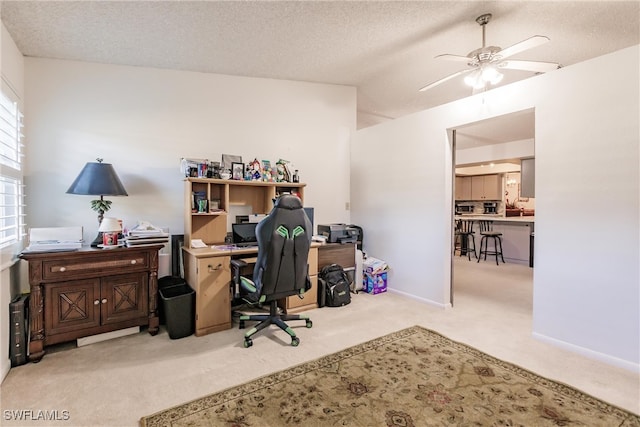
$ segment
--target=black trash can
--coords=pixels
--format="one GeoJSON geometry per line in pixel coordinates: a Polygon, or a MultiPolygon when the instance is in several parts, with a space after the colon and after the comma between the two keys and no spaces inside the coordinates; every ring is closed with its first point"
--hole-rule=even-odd
{"type": "Polygon", "coordinates": [[[158,291],[157,302],[158,300],[157,308],[160,325],[166,325],[166,321],[164,311],[164,306],[161,299],[159,294],[160,290],[173,286],[177,286],[181,285],[186,284],[185,280],[178,276],[164,276],[158,280],[158,291]]]}
{"type": "Polygon", "coordinates": [[[159,292],[165,315],[168,334],[171,339],[176,339],[188,336],[194,333],[195,292],[187,283],[163,288],[159,292]]]}

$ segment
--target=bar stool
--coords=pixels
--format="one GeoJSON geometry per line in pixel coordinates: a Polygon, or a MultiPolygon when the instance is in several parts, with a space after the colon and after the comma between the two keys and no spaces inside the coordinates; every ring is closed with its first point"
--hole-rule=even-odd
{"type": "Polygon", "coordinates": [[[499,254],[503,263],[505,263],[502,251],[502,241],[501,239],[502,233],[493,231],[493,221],[485,220],[480,220],[479,222],[481,239],[478,259],[477,263],[484,253],[484,260],[486,260],[487,255],[495,255],[497,265],[499,265],[498,256],[499,254]],[[493,239],[493,251],[488,251],[488,240],[493,239]]]}
{"type": "MultiPolygon", "coordinates": [[[[474,220],[456,220],[455,235],[454,241],[460,239],[460,257],[466,253],[468,255],[468,259],[471,260],[471,252],[472,250],[476,259],[478,256],[475,245],[475,233],[473,232],[473,228],[474,220]],[[471,242],[474,245],[470,245],[471,242]]],[[[455,245],[454,247],[454,256],[455,254],[455,245]]]]}

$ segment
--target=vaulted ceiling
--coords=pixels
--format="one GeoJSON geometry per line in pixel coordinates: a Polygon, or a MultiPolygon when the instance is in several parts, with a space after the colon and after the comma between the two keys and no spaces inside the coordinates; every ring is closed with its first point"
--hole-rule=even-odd
{"type": "MultiPolygon", "coordinates": [[[[426,84],[465,68],[466,64],[434,59],[437,54],[448,53],[465,56],[482,45],[482,29],[474,20],[483,13],[491,13],[493,18],[486,28],[487,44],[505,48],[534,35],[545,35],[552,40],[511,58],[555,62],[566,66],[640,43],[640,2],[582,1],[338,1],[1,1],[1,19],[24,56],[196,71],[232,75],[349,85],[357,87],[358,129],[468,96],[472,92],[458,77],[423,93],[417,91],[426,84]]],[[[535,75],[531,72],[508,70],[500,86],[535,75]]],[[[615,63],[609,77],[615,79],[615,63]]]]}

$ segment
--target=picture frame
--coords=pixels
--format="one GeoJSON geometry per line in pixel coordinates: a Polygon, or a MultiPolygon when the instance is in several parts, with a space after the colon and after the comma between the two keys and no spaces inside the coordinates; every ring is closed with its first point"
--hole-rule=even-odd
{"type": "Polygon", "coordinates": [[[222,158],[221,165],[223,170],[231,170],[232,168],[232,164],[235,163],[242,163],[242,157],[238,155],[222,154],[222,158]]]}
{"type": "Polygon", "coordinates": [[[231,162],[231,169],[232,177],[230,177],[234,180],[243,180],[244,178],[244,163],[235,162],[231,162]]]}

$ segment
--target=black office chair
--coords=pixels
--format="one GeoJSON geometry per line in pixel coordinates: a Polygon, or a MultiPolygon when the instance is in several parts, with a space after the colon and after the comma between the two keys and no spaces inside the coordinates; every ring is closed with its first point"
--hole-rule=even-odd
{"type": "MultiPolygon", "coordinates": [[[[300,342],[294,331],[284,322],[292,320],[305,320],[307,328],[312,328],[312,323],[307,315],[279,314],[277,300],[294,295],[301,295],[312,287],[308,273],[308,256],[312,235],[312,225],[302,209],[302,202],[297,196],[285,194],[279,197],[269,215],[259,223],[255,230],[258,243],[258,255],[253,274],[253,281],[240,275],[238,279],[244,295],[241,297],[250,304],[269,303],[269,314],[240,315],[239,326],[243,330],[246,321],[261,321],[244,334],[244,347],[251,347],[253,343],[251,337],[256,333],[273,323],[291,336],[291,346],[297,346],[300,342]]],[[[233,270],[238,272],[242,266],[242,260],[232,260],[233,270]]]]}

